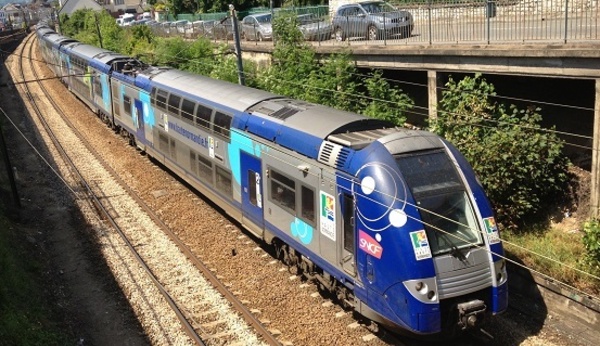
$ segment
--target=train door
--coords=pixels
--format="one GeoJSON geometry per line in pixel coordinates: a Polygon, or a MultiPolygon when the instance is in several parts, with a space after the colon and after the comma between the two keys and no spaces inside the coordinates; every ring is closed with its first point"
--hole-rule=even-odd
{"type": "Polygon", "coordinates": [[[145,138],[144,123],[143,104],[140,100],[136,99],[134,101],[135,103],[133,119],[134,125],[136,129],[136,141],[137,145],[140,149],[145,150],[145,142],[146,142],[145,138]]]}
{"type": "Polygon", "coordinates": [[[353,276],[356,276],[355,251],[356,247],[355,220],[354,212],[355,208],[354,197],[344,192],[341,197],[343,220],[342,218],[343,228],[342,236],[343,240],[342,255],[340,258],[342,267],[345,272],[353,276]]]}
{"type": "Polygon", "coordinates": [[[240,156],[242,201],[242,223],[258,236],[262,236],[262,231],[264,227],[263,200],[263,179],[260,159],[247,153],[242,151],[240,156]]]}

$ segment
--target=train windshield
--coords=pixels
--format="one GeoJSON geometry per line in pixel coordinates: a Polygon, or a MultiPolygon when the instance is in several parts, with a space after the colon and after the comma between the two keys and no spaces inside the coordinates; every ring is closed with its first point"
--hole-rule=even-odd
{"type": "Polygon", "coordinates": [[[395,157],[397,164],[417,204],[428,238],[433,255],[448,253],[458,256],[463,256],[456,250],[482,244],[482,238],[474,211],[466,190],[456,168],[444,151],[429,151],[420,153],[400,156],[395,157]]]}

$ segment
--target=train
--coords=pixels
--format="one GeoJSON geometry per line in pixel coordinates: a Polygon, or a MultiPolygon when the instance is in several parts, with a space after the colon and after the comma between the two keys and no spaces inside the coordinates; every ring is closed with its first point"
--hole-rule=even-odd
{"type": "Polygon", "coordinates": [[[471,166],[451,143],[431,132],[397,127],[387,122],[167,67],[151,66],[127,56],[85,44],[59,34],[44,22],[35,27],[39,50],[50,68],[70,90],[108,125],[127,138],[130,143],[159,162],[213,202],[260,241],[271,247],[278,259],[293,267],[323,290],[332,294],[341,305],[371,322],[373,326],[417,336],[457,335],[480,327],[483,321],[505,311],[508,305],[507,272],[502,243],[492,207],[471,166]]]}

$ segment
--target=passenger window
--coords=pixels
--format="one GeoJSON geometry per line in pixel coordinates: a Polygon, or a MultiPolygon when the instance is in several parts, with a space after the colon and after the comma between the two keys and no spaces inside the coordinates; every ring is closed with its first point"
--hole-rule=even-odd
{"type": "Polygon", "coordinates": [[[166,109],[167,95],[168,95],[166,91],[162,90],[158,90],[156,94],[156,107],[166,111],[167,107],[166,109]]]}
{"type": "Polygon", "coordinates": [[[96,96],[101,97],[102,97],[102,93],[101,78],[100,76],[95,76],[94,75],[93,80],[94,89],[96,96]]]}
{"type": "Polygon", "coordinates": [[[210,129],[210,125],[212,112],[212,109],[207,107],[200,104],[198,104],[196,111],[196,125],[203,128],[210,129]]]}
{"type": "Polygon", "coordinates": [[[216,186],[218,190],[222,192],[227,196],[231,198],[232,196],[232,185],[231,187],[232,178],[231,173],[222,168],[218,166],[216,166],[216,186]]]}
{"type": "Polygon", "coordinates": [[[112,87],[113,104],[114,114],[116,117],[120,117],[120,97],[119,88],[116,82],[113,82],[112,87]]]}
{"type": "Polygon", "coordinates": [[[229,115],[224,114],[220,112],[216,112],[215,115],[214,125],[213,128],[214,132],[219,133],[228,139],[230,136],[231,116],[229,115]]]}
{"type": "Polygon", "coordinates": [[[199,170],[198,174],[200,178],[204,178],[203,179],[207,184],[212,185],[213,183],[213,168],[212,162],[208,159],[199,154],[198,157],[199,170]]]}
{"type": "Polygon", "coordinates": [[[355,209],[354,202],[354,198],[350,195],[343,193],[343,221],[344,249],[349,252],[353,254],[355,253],[354,244],[355,231],[354,230],[354,213],[355,209]]]}
{"type": "Polygon", "coordinates": [[[196,176],[198,173],[198,167],[197,163],[196,156],[195,152],[190,150],[190,163],[189,161],[191,172],[194,173],[196,176]]]}
{"type": "Polygon", "coordinates": [[[302,208],[301,213],[302,218],[313,223],[315,222],[315,191],[305,186],[301,186],[301,203],[302,201],[301,208],[302,208]]]}
{"type": "Polygon", "coordinates": [[[169,96],[168,107],[168,111],[174,115],[179,115],[179,110],[181,99],[182,98],[176,95],[172,94],[169,96]]]}
{"type": "Polygon", "coordinates": [[[289,210],[293,214],[295,215],[296,208],[295,193],[295,181],[275,171],[270,170],[270,196],[272,201],[284,208],[289,210]]]}
{"type": "Polygon", "coordinates": [[[125,95],[123,97],[124,108],[124,112],[129,115],[131,115],[131,99],[129,96],[125,95]]]}
{"type": "Polygon", "coordinates": [[[257,178],[257,174],[256,172],[252,170],[248,170],[248,174],[247,178],[248,180],[249,200],[252,205],[260,207],[259,202],[258,204],[257,178]]]}
{"type": "Polygon", "coordinates": [[[195,103],[186,99],[183,99],[181,107],[181,116],[183,119],[188,121],[193,124],[194,120],[194,116],[193,115],[194,113],[195,103]]]}
{"type": "Polygon", "coordinates": [[[156,105],[156,96],[157,88],[155,87],[153,87],[151,93],[151,103],[152,105],[156,105]]]}

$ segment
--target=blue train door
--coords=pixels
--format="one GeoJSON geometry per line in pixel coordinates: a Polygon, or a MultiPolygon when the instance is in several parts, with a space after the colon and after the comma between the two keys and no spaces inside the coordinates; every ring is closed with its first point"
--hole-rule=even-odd
{"type": "Polygon", "coordinates": [[[240,161],[241,159],[241,177],[242,199],[242,223],[258,235],[262,235],[262,231],[264,226],[263,201],[262,189],[263,183],[261,165],[261,160],[245,152],[241,152],[240,161]]]}
{"type": "Polygon", "coordinates": [[[135,98],[135,112],[133,121],[136,128],[136,142],[138,146],[143,150],[146,142],[145,137],[144,128],[144,124],[143,103],[139,100],[135,98]]]}

